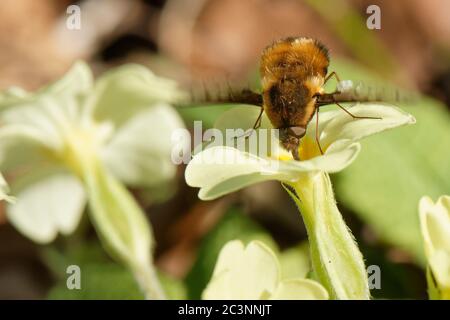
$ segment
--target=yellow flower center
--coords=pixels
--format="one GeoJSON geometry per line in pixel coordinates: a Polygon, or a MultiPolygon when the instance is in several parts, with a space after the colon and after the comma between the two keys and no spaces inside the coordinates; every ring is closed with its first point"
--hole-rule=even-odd
{"type": "Polygon", "coordinates": [[[63,150],[51,151],[50,156],[54,159],[63,164],[75,174],[79,176],[82,176],[85,166],[92,161],[97,159],[100,146],[103,142],[104,138],[101,132],[101,124],[93,123],[81,125],[78,123],[71,123],[60,130],[63,137],[64,145],[63,150]]]}
{"type": "MultiPolygon", "coordinates": [[[[307,136],[304,136],[300,141],[299,151],[299,155],[301,160],[307,160],[321,155],[321,153],[318,145],[316,140],[311,138],[307,136]]],[[[325,146],[321,145],[323,152],[327,151],[326,150],[325,146]]]]}

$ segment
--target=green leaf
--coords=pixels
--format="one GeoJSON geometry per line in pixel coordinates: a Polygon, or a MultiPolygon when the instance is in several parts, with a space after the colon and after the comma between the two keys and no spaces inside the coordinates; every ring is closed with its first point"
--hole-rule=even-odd
{"type": "Polygon", "coordinates": [[[430,98],[423,98],[415,104],[406,105],[401,108],[415,116],[417,123],[413,126],[404,127],[381,135],[371,137],[363,141],[360,155],[351,166],[339,174],[336,180],[336,188],[338,199],[346,206],[356,212],[364,221],[370,225],[383,240],[410,252],[417,261],[424,264],[424,257],[417,210],[418,201],[424,194],[435,198],[450,191],[450,143],[450,117],[444,106],[430,98]]]}
{"type": "Polygon", "coordinates": [[[183,119],[188,127],[194,127],[194,121],[202,121],[202,129],[205,130],[214,127],[215,122],[217,121],[224,112],[234,107],[234,105],[230,104],[226,105],[220,104],[222,105],[212,105],[204,106],[180,107],[177,109],[183,119]]]}
{"type": "Polygon", "coordinates": [[[174,278],[167,274],[160,271],[159,273],[158,271],[158,277],[160,281],[162,288],[163,288],[167,298],[171,300],[182,300],[186,299],[187,293],[186,288],[183,281],[174,278]]]}
{"type": "MultiPolygon", "coordinates": [[[[88,263],[83,265],[79,265],[81,273],[81,289],[75,289],[69,290],[64,279],[56,286],[52,288],[48,295],[48,299],[68,300],[73,299],[89,300],[96,299],[130,300],[135,299],[143,299],[144,297],[135,281],[131,273],[121,266],[113,263],[88,263]]],[[[71,263],[77,265],[77,263],[71,263]]]]}
{"type": "Polygon", "coordinates": [[[325,0],[319,1],[307,0],[306,3],[318,12],[330,26],[336,34],[347,46],[355,57],[381,74],[390,75],[395,74],[396,65],[392,56],[383,43],[379,40],[374,31],[367,28],[365,19],[361,15],[348,1],[339,1],[325,0]]]}

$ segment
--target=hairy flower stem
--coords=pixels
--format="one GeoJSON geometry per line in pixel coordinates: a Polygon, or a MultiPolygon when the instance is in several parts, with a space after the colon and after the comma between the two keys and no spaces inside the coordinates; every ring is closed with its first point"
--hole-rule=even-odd
{"type": "Polygon", "coordinates": [[[141,290],[144,294],[147,300],[161,300],[166,299],[166,296],[159,281],[156,270],[150,261],[143,269],[139,267],[134,268],[133,273],[135,278],[139,285],[141,290]]]}
{"type": "Polygon", "coordinates": [[[328,174],[323,172],[310,172],[302,175],[298,182],[285,184],[291,188],[285,187],[298,206],[307,230],[310,247],[312,266],[317,278],[328,291],[332,299],[370,299],[367,275],[362,255],[353,237],[336,205],[331,183],[328,174]]]}

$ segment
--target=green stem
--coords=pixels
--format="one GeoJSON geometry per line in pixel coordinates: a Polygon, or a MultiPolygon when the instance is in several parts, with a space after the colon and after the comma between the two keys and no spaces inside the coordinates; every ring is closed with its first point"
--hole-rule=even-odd
{"type": "Polygon", "coordinates": [[[310,247],[313,270],[321,283],[329,292],[332,299],[370,299],[367,275],[362,255],[350,231],[344,221],[337,207],[332,189],[331,182],[327,173],[318,172],[304,174],[297,183],[286,183],[295,190],[295,194],[287,188],[286,189],[298,206],[307,230],[310,247]]]}
{"type": "Polygon", "coordinates": [[[154,268],[152,263],[148,263],[143,269],[139,268],[135,268],[133,272],[136,280],[140,286],[141,290],[144,294],[146,299],[151,300],[161,300],[166,299],[166,296],[159,281],[157,274],[156,269],[154,268]]]}
{"type": "Polygon", "coordinates": [[[126,188],[103,168],[100,162],[91,162],[84,167],[84,179],[88,193],[91,218],[106,250],[114,257],[126,265],[133,273],[147,299],[165,299],[164,293],[157,278],[151,255],[154,241],[152,230],[143,212],[126,188]]]}

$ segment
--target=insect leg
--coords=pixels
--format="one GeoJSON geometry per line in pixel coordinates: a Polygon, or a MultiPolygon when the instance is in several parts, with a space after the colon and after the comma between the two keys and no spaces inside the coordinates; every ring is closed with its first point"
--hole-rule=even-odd
{"type": "Polygon", "coordinates": [[[316,129],[315,136],[316,142],[322,155],[325,153],[323,151],[320,144],[319,133],[319,110],[317,107],[316,112],[316,129]]]}
{"type": "Polygon", "coordinates": [[[257,130],[256,129],[260,128],[262,121],[262,115],[264,111],[264,109],[265,108],[261,107],[261,110],[252,128],[253,129],[251,129],[247,131],[243,133],[245,134],[240,135],[234,138],[237,139],[243,137],[248,138],[252,135],[253,131],[257,130]]]}
{"type": "Polygon", "coordinates": [[[261,107],[261,110],[256,121],[255,122],[254,127],[253,125],[253,130],[254,130],[258,129],[261,125],[262,119],[262,115],[264,111],[264,109],[265,108],[261,107]]]}
{"type": "Polygon", "coordinates": [[[325,77],[324,84],[333,76],[336,78],[337,82],[340,82],[340,78],[339,77],[335,71],[331,72],[326,78],[325,77]]]}
{"type": "Polygon", "coordinates": [[[342,106],[333,98],[335,104],[340,108],[354,119],[376,119],[380,120],[383,118],[379,117],[361,116],[356,116],[352,114],[352,113],[342,106]]]}

